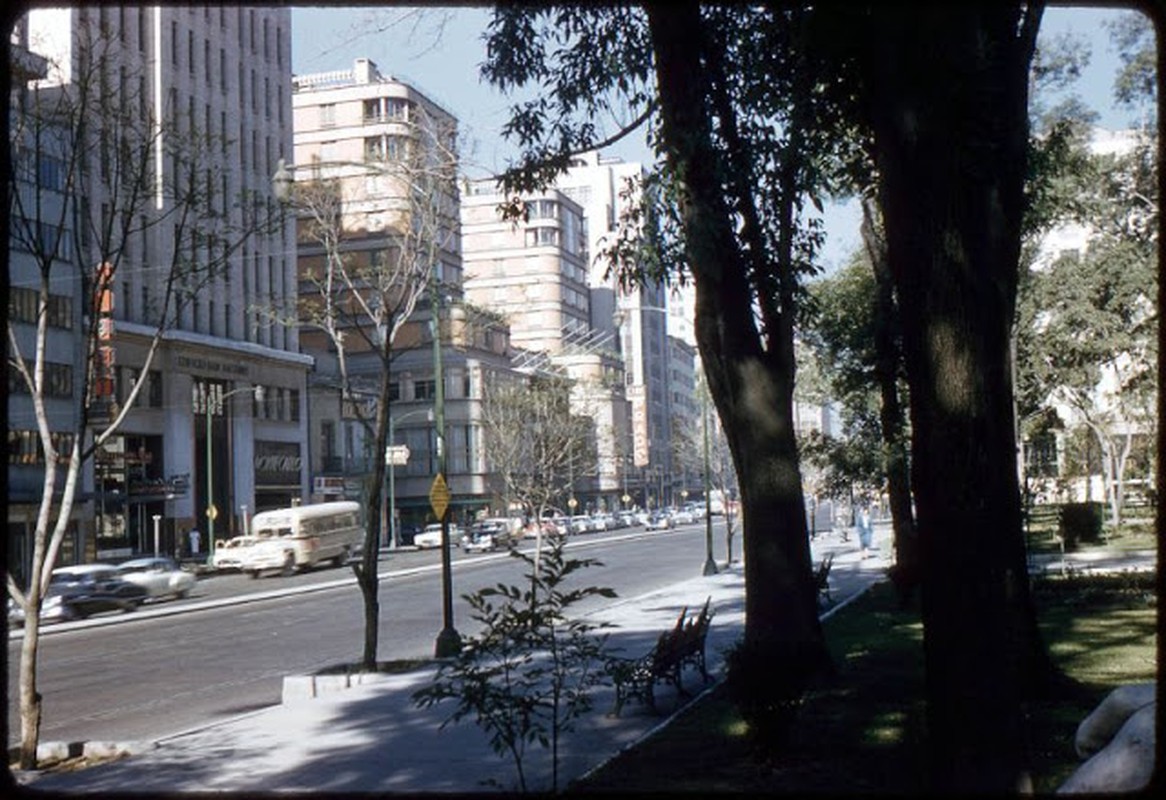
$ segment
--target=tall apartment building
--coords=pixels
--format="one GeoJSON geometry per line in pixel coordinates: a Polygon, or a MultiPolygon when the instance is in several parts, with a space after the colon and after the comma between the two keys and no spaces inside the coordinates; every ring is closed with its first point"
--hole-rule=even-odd
{"type": "MultiPolygon", "coordinates": [[[[68,201],[76,203],[78,228],[62,232],[73,245],[60,273],[63,285],[84,275],[100,289],[95,305],[83,297],[84,313],[103,315],[94,418],[110,417],[127,402],[129,388],[142,371],[151,342],[161,329],[159,344],[142,389],[117,432],[99,451],[84,477],[80,496],[85,512],[70,547],[76,561],[153,551],[159,526],[161,550],[189,549],[188,530],[201,530],[200,550],[244,528],[247,516],[260,509],[290,505],[307,496],[305,379],[312,360],[300,354],[295,327],[282,323],[295,290],[292,227],[282,223],[272,196],[272,174],[291,149],[290,11],[278,7],[102,6],[31,10],[18,30],[27,47],[49,59],[44,91],[74,92],[88,80],[107,115],[91,109],[85,120],[90,131],[83,172],[68,201]],[[134,177],[135,201],[128,203],[126,169],[145,164],[149,172],[134,177]]],[[[54,336],[52,359],[78,368],[75,353],[86,345],[79,325],[69,337],[54,336]]],[[[9,505],[9,533],[19,548],[28,532],[27,506],[9,505]]],[[[10,496],[35,479],[34,470],[12,470],[10,496]]]]}
{"type": "MultiPolygon", "coordinates": [[[[374,283],[399,270],[394,260],[403,247],[430,247],[439,302],[447,477],[454,521],[465,522],[478,511],[498,504],[481,447],[481,389],[492,372],[509,371],[509,332],[495,317],[464,306],[456,165],[456,118],[414,87],[381,73],[369,58],[357,58],[351,69],[295,76],[293,97],[295,156],[294,175],[301,223],[298,243],[301,295],[310,301],[321,289],[307,276],[322,273],[327,250],[312,231],[307,194],[329,185],[339,200],[339,249],[354,269],[368,269],[374,283]],[[410,246],[401,236],[424,228],[410,246]]],[[[393,444],[408,447],[408,462],[395,468],[393,487],[401,524],[408,528],[432,521],[428,493],[436,471],[437,449],[435,418],[436,362],[433,349],[433,294],[426,291],[394,340],[389,397],[393,444]]],[[[360,497],[376,456],[351,403],[342,400],[331,338],[306,324],[300,332],[304,350],[317,356],[319,368],[313,378],[312,440],[318,444],[312,466],[316,497],[360,497]]],[[[345,353],[352,382],[374,386],[383,366],[378,354],[355,346],[345,353]]],[[[365,327],[373,322],[366,314],[350,324],[365,327]]],[[[371,412],[377,402],[371,390],[364,400],[371,412]]]]}
{"type": "Polygon", "coordinates": [[[517,351],[514,362],[520,368],[543,363],[572,379],[572,411],[593,421],[597,464],[575,480],[574,493],[585,508],[617,509],[623,505],[628,472],[624,456],[630,453],[630,416],[623,369],[612,330],[598,331],[591,327],[588,245],[582,207],[564,193],[553,189],[525,198],[529,218],[516,225],[502,219],[497,208],[504,198],[498,194],[494,180],[469,181],[461,203],[466,299],[504,316],[511,329],[511,344],[517,351]]]}
{"type": "Polygon", "coordinates": [[[643,286],[627,293],[620,291],[615,274],[608,275],[609,265],[602,255],[603,241],[615,232],[622,212],[636,197],[636,188],[643,173],[642,165],[603,157],[596,150],[574,158],[566,174],[556,179],[556,188],[576,201],[584,209],[590,258],[588,273],[592,330],[615,336],[624,365],[627,396],[631,404],[632,424],[631,464],[634,476],[641,486],[647,481],[656,485],[668,481],[673,472],[671,433],[672,412],[668,384],[669,362],[667,292],[665,285],[643,286]]]}

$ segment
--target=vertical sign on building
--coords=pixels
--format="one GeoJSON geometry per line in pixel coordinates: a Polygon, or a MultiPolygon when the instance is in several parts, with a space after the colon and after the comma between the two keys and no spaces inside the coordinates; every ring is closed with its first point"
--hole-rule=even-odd
{"type": "Polygon", "coordinates": [[[115,414],[115,389],[114,372],[116,359],[113,342],[114,326],[113,312],[114,308],[114,296],[112,286],[114,267],[106,261],[97,268],[94,290],[93,308],[97,315],[97,339],[94,392],[96,398],[95,409],[99,412],[92,416],[96,419],[107,419],[115,414]]]}

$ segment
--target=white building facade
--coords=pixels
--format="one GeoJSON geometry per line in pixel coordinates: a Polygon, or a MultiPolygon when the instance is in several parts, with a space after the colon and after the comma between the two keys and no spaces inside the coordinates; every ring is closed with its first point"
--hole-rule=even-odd
{"type": "Polygon", "coordinates": [[[632,444],[628,468],[638,486],[670,484],[673,472],[671,432],[672,412],[668,382],[669,366],[667,291],[665,285],[643,286],[626,293],[619,289],[617,276],[603,257],[604,241],[615,235],[622,214],[629,204],[638,202],[638,189],[643,173],[642,165],[602,156],[596,150],[574,158],[566,174],[556,179],[556,188],[576,201],[584,210],[590,259],[588,268],[591,330],[614,336],[624,365],[627,397],[631,405],[632,444]]]}

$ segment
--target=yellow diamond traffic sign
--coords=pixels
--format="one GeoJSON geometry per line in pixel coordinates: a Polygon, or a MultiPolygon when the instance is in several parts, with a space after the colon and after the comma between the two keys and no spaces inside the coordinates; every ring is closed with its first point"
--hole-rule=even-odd
{"type": "Polygon", "coordinates": [[[433,482],[429,496],[433,510],[438,520],[443,519],[448,509],[449,502],[451,498],[451,494],[447,484],[442,474],[438,474],[433,482]]]}

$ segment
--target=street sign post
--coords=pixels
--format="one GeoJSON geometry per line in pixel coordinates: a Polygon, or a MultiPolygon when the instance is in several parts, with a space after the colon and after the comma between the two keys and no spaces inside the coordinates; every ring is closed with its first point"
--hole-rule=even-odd
{"type": "Polygon", "coordinates": [[[386,448],[386,465],[391,466],[402,466],[407,464],[410,455],[410,451],[407,445],[393,445],[386,448]]]}
{"type": "Polygon", "coordinates": [[[451,497],[450,491],[443,475],[438,474],[434,480],[429,495],[429,497],[434,513],[438,520],[443,520],[447,511],[451,497]]]}

